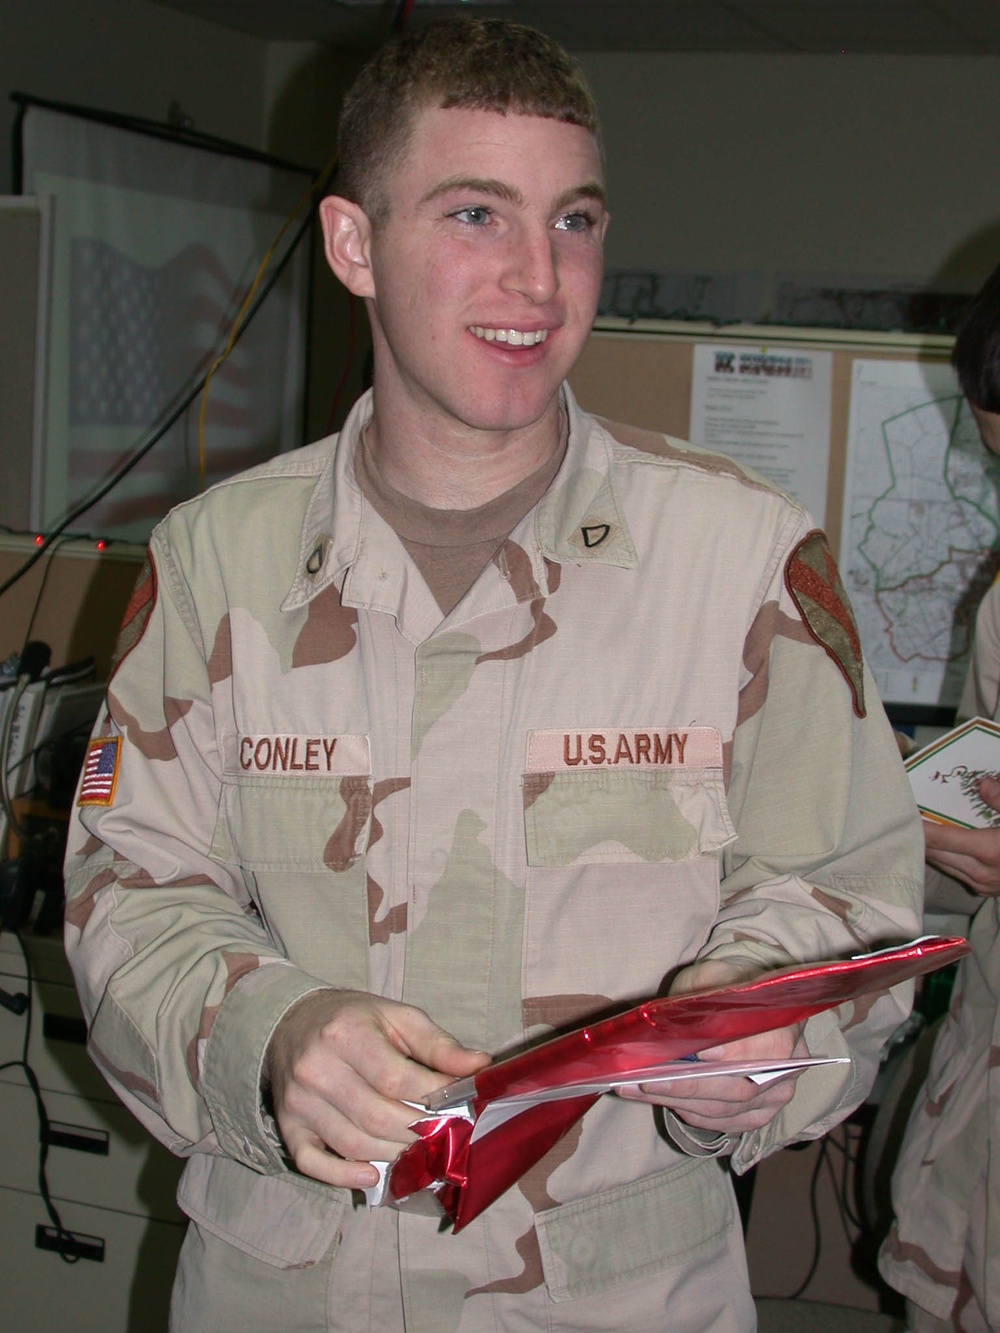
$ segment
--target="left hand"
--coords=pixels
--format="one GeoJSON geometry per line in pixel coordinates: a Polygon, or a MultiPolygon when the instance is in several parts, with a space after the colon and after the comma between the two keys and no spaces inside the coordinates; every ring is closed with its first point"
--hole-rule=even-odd
{"type": "MultiPolygon", "coordinates": [[[[966,829],[925,819],[923,823],[926,858],[931,865],[966,885],[976,893],[985,896],[1000,896],[1000,827],[966,829]]],[[[1000,782],[985,776],[978,784],[978,795],[992,809],[1000,814],[1000,782]]]]}
{"type": "MultiPolygon", "coordinates": [[[[642,1085],[620,1089],[619,1096],[667,1107],[688,1125],[716,1133],[737,1134],[761,1128],[770,1122],[792,1098],[798,1075],[789,1075],[762,1085],[745,1076],[721,1075],[674,1081],[667,1086],[642,1085]]],[[[698,1054],[699,1061],[782,1059],[809,1056],[801,1023],[792,1027],[781,1028],[702,1050],[698,1054]]],[[[723,986],[737,980],[737,971],[724,963],[708,961],[685,969],[674,981],[670,993],[674,994],[723,986]]]]}

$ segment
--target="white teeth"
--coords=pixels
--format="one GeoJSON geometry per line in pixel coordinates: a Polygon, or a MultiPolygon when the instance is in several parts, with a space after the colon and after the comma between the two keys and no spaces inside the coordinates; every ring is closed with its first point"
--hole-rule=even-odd
{"type": "Polygon", "coordinates": [[[548,335],[548,329],[523,331],[511,328],[507,329],[478,326],[471,326],[470,331],[477,337],[490,342],[495,341],[514,346],[531,346],[544,342],[548,335]]]}

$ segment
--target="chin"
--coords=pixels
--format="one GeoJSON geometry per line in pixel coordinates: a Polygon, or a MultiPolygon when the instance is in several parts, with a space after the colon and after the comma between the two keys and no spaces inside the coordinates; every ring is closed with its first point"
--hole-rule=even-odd
{"type": "Polygon", "coordinates": [[[459,411],[457,415],[472,429],[505,432],[529,429],[540,422],[558,401],[559,389],[557,385],[547,392],[517,398],[514,402],[509,398],[491,403],[468,404],[468,412],[459,411]]]}

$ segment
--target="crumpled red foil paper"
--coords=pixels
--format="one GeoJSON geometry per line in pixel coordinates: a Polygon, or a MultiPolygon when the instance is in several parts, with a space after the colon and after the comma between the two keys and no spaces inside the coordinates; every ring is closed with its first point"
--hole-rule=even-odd
{"type": "Polygon", "coordinates": [[[951,963],[970,951],[965,939],[926,937],[910,944],[854,958],[778,969],[739,985],[648,1000],[620,1014],[565,1034],[485,1069],[463,1084],[465,1097],[411,1126],[419,1136],[390,1167],[383,1202],[409,1207],[434,1202],[460,1231],[532,1167],[595,1102],[601,1091],[557,1096],[577,1084],[608,1083],[720,1044],[802,1022],[813,1015],[866,994],[878,992],[951,963]],[[527,1094],[551,1094],[553,1099],[518,1110],[485,1133],[483,1113],[503,1111],[507,1099],[527,1094]],[[433,1197],[420,1202],[421,1192],[433,1197]]]}

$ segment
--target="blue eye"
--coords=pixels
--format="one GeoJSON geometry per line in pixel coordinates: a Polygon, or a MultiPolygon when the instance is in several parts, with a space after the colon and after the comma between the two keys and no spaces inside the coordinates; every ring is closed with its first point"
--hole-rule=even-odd
{"type": "Polygon", "coordinates": [[[460,221],[473,226],[486,226],[491,219],[491,210],[484,206],[470,206],[457,211],[451,215],[460,221]]]}
{"type": "Polygon", "coordinates": [[[594,220],[589,214],[582,212],[575,212],[563,216],[558,219],[555,225],[557,229],[573,232],[585,232],[591,229],[594,224],[594,220]]]}

